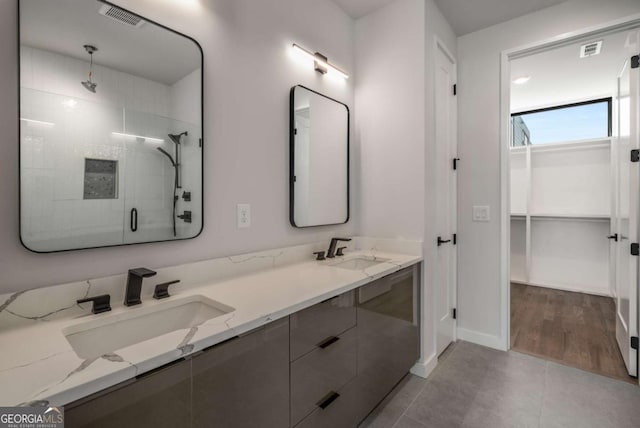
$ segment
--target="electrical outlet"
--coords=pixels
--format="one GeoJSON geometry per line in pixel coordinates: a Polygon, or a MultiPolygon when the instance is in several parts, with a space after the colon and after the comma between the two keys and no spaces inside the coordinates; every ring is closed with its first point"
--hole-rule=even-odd
{"type": "Polygon", "coordinates": [[[237,204],[237,228],[247,228],[251,226],[251,217],[250,204],[237,204]]]}
{"type": "Polygon", "coordinates": [[[490,207],[488,206],[473,206],[473,221],[476,222],[489,222],[490,220],[490,207]]]}

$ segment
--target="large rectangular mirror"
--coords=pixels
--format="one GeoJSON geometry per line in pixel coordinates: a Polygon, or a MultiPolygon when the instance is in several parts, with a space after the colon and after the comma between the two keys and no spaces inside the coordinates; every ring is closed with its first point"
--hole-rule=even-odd
{"type": "Polygon", "coordinates": [[[202,150],[202,50],[194,40],[107,2],[92,0],[20,0],[20,168],[21,240],[28,250],[46,252],[193,238],[199,234],[203,226],[202,150]]]}
{"type": "Polygon", "coordinates": [[[349,110],[347,105],[302,86],[296,86],[291,89],[290,100],[290,222],[295,227],[307,227],[346,223],[349,219],[349,110]]]}

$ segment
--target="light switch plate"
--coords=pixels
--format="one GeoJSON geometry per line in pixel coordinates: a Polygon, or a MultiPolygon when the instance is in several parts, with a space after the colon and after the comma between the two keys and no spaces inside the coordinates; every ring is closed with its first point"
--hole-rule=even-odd
{"type": "Polygon", "coordinates": [[[237,204],[237,228],[247,228],[251,226],[251,215],[250,204],[237,204]]]}
{"type": "Polygon", "coordinates": [[[473,221],[476,222],[489,222],[490,220],[490,207],[488,206],[473,206],[473,221]]]}

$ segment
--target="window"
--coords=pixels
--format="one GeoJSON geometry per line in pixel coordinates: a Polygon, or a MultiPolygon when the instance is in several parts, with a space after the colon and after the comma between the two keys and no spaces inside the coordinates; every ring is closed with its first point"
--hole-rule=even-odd
{"type": "Polygon", "coordinates": [[[611,98],[596,100],[517,113],[512,114],[512,146],[535,145],[611,137],[611,98]]]}

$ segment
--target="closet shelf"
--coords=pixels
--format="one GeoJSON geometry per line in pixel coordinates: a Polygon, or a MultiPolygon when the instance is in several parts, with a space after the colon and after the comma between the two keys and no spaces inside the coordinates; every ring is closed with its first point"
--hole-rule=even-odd
{"type": "Polygon", "coordinates": [[[581,219],[610,220],[611,216],[608,214],[578,214],[556,213],[533,213],[529,214],[523,213],[510,213],[511,217],[518,218],[530,216],[532,219],[539,218],[547,218],[552,219],[556,218],[561,219],[581,219]]]}

